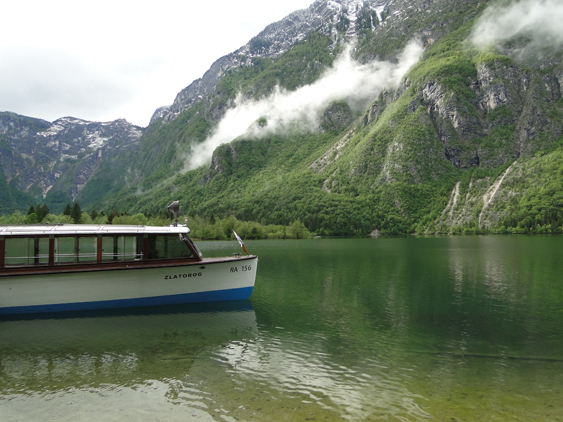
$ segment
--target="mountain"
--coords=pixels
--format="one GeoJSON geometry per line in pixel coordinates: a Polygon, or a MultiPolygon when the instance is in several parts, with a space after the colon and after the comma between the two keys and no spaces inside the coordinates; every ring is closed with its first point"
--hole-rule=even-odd
{"type": "MultiPolygon", "coordinates": [[[[563,67],[561,30],[541,22],[510,22],[511,16],[544,16],[545,22],[562,12],[554,2],[492,2],[481,0],[410,0],[334,1],[318,0],[305,10],[298,11],[269,26],[240,49],[216,61],[205,75],[180,92],[172,105],[156,110],[149,127],[129,129],[138,135],[93,160],[94,150],[81,141],[82,153],[59,153],[60,175],[56,182],[42,184],[31,176],[39,166],[11,146],[12,156],[20,156],[19,167],[0,157],[3,172],[13,192],[46,200],[76,199],[86,209],[157,212],[178,198],[185,213],[222,217],[233,214],[240,219],[285,225],[298,218],[312,231],[322,234],[477,232],[558,232],[563,222],[562,192],[563,67]]],[[[27,144],[47,146],[48,123],[19,117],[29,132],[27,144]]]]}
{"type": "Polygon", "coordinates": [[[110,164],[113,158],[137,146],[142,134],[142,129],[132,125],[124,120],[103,123],[87,121],[70,117],[61,118],[51,123],[43,120],[30,118],[4,111],[0,116],[0,168],[10,190],[25,194],[21,201],[7,200],[4,204],[4,210],[11,211],[15,208],[28,208],[32,202],[44,200],[55,211],[61,211],[68,202],[74,200],[81,190],[97,172],[110,164]]]}
{"type": "Polygon", "coordinates": [[[165,114],[158,110],[153,117],[152,122],[161,117],[166,121],[170,121],[211,93],[219,82],[229,70],[244,67],[253,67],[257,58],[273,60],[292,49],[296,43],[302,41],[310,34],[314,32],[325,35],[345,36],[351,39],[355,34],[356,13],[360,10],[369,10],[369,14],[378,11],[383,11],[391,1],[379,0],[364,3],[356,0],[327,1],[317,0],[307,9],[296,11],[280,21],[268,26],[248,43],[232,53],[222,57],[214,63],[201,79],[196,80],[178,94],[173,104],[167,108],[165,114]],[[338,34],[334,24],[344,20],[348,22],[344,34],[338,34]]]}

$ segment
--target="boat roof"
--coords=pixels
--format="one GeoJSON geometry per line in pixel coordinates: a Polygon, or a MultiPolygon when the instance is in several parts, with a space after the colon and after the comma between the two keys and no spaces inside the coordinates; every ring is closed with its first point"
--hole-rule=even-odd
{"type": "Polygon", "coordinates": [[[39,224],[37,225],[0,225],[0,236],[8,236],[12,235],[19,236],[30,236],[51,235],[55,234],[60,235],[82,235],[105,234],[111,235],[152,234],[188,234],[190,231],[188,227],[183,225],[173,226],[153,226],[131,225],[109,225],[87,224],[39,224]]]}

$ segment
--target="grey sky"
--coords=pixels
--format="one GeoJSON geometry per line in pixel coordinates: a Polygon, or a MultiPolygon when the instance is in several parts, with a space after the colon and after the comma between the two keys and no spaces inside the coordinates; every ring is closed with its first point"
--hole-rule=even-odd
{"type": "Polygon", "coordinates": [[[163,0],[156,2],[122,0],[78,1],[54,0],[19,0],[2,5],[3,22],[0,26],[0,111],[8,111],[52,121],[62,116],[71,116],[94,121],[106,121],[122,118],[141,126],[146,126],[155,108],[172,103],[177,93],[203,74],[216,59],[235,50],[246,43],[269,24],[279,20],[296,10],[308,7],[314,0],[286,0],[282,2],[268,2],[253,0],[225,1],[163,0]]]}

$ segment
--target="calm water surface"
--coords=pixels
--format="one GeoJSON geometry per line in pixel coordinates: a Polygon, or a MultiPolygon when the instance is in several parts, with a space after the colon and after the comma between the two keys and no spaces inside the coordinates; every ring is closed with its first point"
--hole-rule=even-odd
{"type": "MultiPolygon", "coordinates": [[[[563,421],[563,236],[346,239],[324,239],[246,242],[249,250],[260,257],[256,287],[250,301],[222,304],[61,315],[0,321],[0,421],[245,421],[533,421],[563,421]]],[[[208,257],[238,252],[237,242],[199,242],[200,247],[208,257]]]]}

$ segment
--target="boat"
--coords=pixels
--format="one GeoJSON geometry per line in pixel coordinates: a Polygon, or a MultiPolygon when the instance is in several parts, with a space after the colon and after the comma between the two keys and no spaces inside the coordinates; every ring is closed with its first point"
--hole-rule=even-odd
{"type": "Polygon", "coordinates": [[[256,255],[235,254],[225,257],[204,257],[189,236],[190,231],[187,226],[178,224],[177,220],[172,226],[96,225],[65,224],[0,226],[0,315],[100,309],[249,299],[254,287],[258,259],[256,255]]]}

